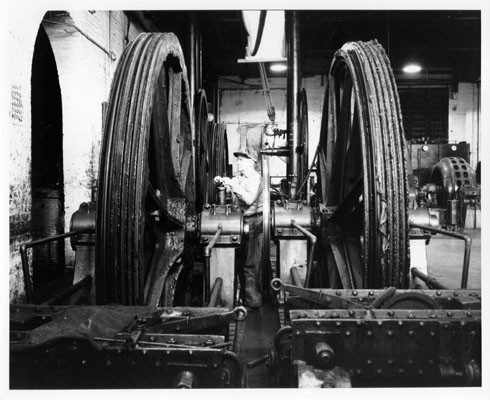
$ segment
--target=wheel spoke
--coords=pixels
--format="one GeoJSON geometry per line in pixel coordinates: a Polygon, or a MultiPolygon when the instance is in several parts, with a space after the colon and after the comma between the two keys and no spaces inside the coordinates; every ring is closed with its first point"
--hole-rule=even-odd
{"type": "Polygon", "coordinates": [[[342,200],[332,215],[331,220],[336,222],[343,223],[347,223],[358,222],[356,221],[352,221],[352,217],[363,204],[363,182],[361,177],[359,177],[356,182],[342,200]]]}

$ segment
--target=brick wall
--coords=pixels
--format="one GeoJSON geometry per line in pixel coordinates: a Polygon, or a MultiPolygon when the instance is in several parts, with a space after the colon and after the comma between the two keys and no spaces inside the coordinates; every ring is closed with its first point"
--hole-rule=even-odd
{"type": "Polygon", "coordinates": [[[10,254],[10,269],[9,278],[10,300],[22,301],[24,294],[19,247],[21,243],[30,240],[31,187],[30,182],[30,160],[31,124],[30,101],[31,96],[30,85],[31,67],[35,40],[43,13],[30,12],[11,14],[9,20],[7,50],[9,57],[7,68],[7,80],[10,91],[9,124],[9,220],[10,236],[9,240],[10,254]]]}
{"type": "MultiPolygon", "coordinates": [[[[10,99],[9,172],[10,193],[9,202],[10,234],[10,302],[21,302],[24,298],[24,293],[19,252],[19,244],[30,240],[31,198],[30,170],[31,166],[31,71],[34,46],[40,22],[46,31],[52,47],[57,67],[62,99],[64,185],[65,201],[65,231],[69,231],[70,216],[78,209],[80,202],[90,200],[92,186],[97,176],[102,129],[102,102],[107,101],[111,82],[119,57],[128,41],[133,40],[142,29],[133,22],[129,23],[126,14],[121,11],[82,11],[47,13],[27,10],[9,15],[9,35],[7,39],[9,55],[9,64],[8,78],[10,90],[10,99]]],[[[73,261],[73,253],[67,240],[66,252],[68,264],[73,261]]]]}

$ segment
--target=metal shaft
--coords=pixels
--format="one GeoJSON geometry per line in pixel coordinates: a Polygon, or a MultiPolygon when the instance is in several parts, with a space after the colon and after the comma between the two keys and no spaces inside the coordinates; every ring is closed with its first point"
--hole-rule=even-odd
{"type": "Polygon", "coordinates": [[[310,246],[309,251],[308,259],[308,263],[304,287],[308,287],[313,263],[314,254],[316,246],[317,241],[317,237],[313,234],[300,225],[295,222],[295,220],[291,220],[291,226],[299,230],[308,240],[310,246]]]}
{"type": "Polygon", "coordinates": [[[297,267],[291,267],[290,270],[292,284],[296,286],[303,287],[303,285],[300,278],[297,267]]]}
{"type": "Polygon", "coordinates": [[[215,234],[208,245],[206,246],[205,251],[205,267],[204,274],[205,272],[204,287],[204,301],[207,302],[209,298],[210,284],[210,264],[211,250],[215,245],[222,232],[222,226],[220,223],[217,230],[215,234]]]}
{"type": "Polygon", "coordinates": [[[434,278],[430,277],[422,272],[416,268],[411,268],[411,274],[415,277],[420,279],[426,284],[429,289],[439,289],[444,290],[449,289],[434,278]]]}
{"type": "Polygon", "coordinates": [[[290,181],[290,198],[295,198],[298,184],[298,165],[299,159],[297,151],[299,144],[299,103],[300,81],[301,77],[300,70],[300,59],[299,16],[297,11],[286,11],[286,27],[288,52],[287,101],[287,119],[288,135],[289,161],[287,167],[287,174],[290,181]]]}
{"type": "Polygon", "coordinates": [[[215,282],[211,291],[210,298],[208,305],[208,307],[216,307],[216,303],[221,291],[221,288],[223,284],[223,279],[219,277],[217,278],[216,278],[215,282]]]}
{"type": "Polygon", "coordinates": [[[53,305],[58,304],[62,302],[80,290],[84,289],[91,286],[92,280],[92,276],[89,275],[84,278],[75,284],[64,290],[60,293],[54,296],[42,303],[44,305],[53,305]]]}

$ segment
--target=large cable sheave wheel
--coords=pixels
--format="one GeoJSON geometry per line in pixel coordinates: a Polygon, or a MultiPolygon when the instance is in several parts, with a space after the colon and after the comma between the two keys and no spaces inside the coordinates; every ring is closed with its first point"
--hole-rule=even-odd
{"type": "Polygon", "coordinates": [[[209,132],[211,127],[208,121],[208,111],[207,100],[205,91],[201,88],[195,98],[196,144],[196,211],[200,212],[204,204],[208,203],[208,179],[210,150],[208,152],[208,142],[209,132]]]}
{"type": "Polygon", "coordinates": [[[335,207],[335,211],[329,221],[329,241],[342,287],[377,288],[392,286],[405,289],[409,284],[408,207],[408,186],[404,155],[405,141],[398,95],[389,61],[382,47],[376,41],[346,43],[334,56],[329,73],[323,115],[318,165],[321,196],[325,205],[335,207]]]}
{"type": "Polygon", "coordinates": [[[96,259],[96,295],[98,304],[115,303],[130,305],[142,304],[171,306],[178,277],[183,266],[186,226],[191,225],[194,209],[194,172],[192,154],[192,139],[187,74],[181,47],[175,35],[168,33],[148,33],[139,35],[124,51],[117,67],[111,89],[102,146],[98,185],[96,259]]]}

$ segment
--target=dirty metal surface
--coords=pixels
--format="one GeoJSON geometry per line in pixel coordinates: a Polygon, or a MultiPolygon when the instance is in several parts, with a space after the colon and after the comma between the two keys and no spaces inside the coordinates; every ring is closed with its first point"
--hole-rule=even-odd
{"type": "Polygon", "coordinates": [[[225,341],[227,320],[235,317],[235,313],[215,308],[157,308],[141,306],[54,306],[12,305],[10,311],[10,388],[21,389],[139,388],[172,388],[180,385],[204,388],[227,387],[239,387],[241,383],[241,365],[235,354],[228,350],[233,344],[225,341]],[[150,325],[157,315],[159,325],[150,325]]]}
{"type": "Polygon", "coordinates": [[[343,310],[313,311],[292,311],[290,316],[292,328],[292,360],[300,360],[317,368],[324,369],[318,357],[318,343],[328,343],[333,350],[332,366],[340,367],[348,372],[354,386],[392,386],[403,384],[419,386],[478,386],[481,382],[481,374],[467,371],[473,369],[479,370],[481,363],[481,312],[464,310],[343,310]]]}
{"type": "MultiPolygon", "coordinates": [[[[408,200],[407,179],[404,154],[405,142],[397,89],[389,61],[383,49],[377,41],[364,42],[349,42],[336,52],[329,72],[319,147],[319,170],[322,201],[327,206],[337,206],[329,222],[338,234],[332,238],[346,251],[339,253],[344,260],[340,263],[342,276],[360,276],[360,283],[354,278],[355,287],[376,288],[391,286],[407,289],[409,274],[408,229],[407,216],[408,200]]],[[[324,235],[321,240],[322,246],[328,248],[329,237],[324,235]]],[[[342,287],[343,282],[331,282],[330,287],[342,287]]]]}
{"type": "Polygon", "coordinates": [[[187,220],[194,214],[194,167],[192,155],[192,135],[190,117],[189,91],[183,54],[177,38],[169,33],[147,33],[139,36],[125,48],[115,73],[111,89],[101,151],[101,159],[98,183],[96,262],[96,292],[98,304],[116,303],[128,305],[172,305],[177,279],[183,267],[181,255],[185,249],[184,232],[187,220]]]}

